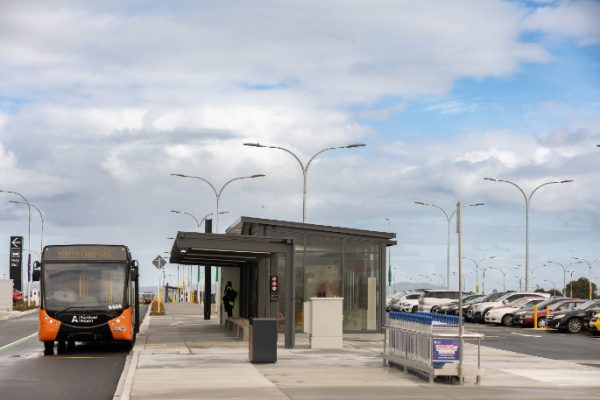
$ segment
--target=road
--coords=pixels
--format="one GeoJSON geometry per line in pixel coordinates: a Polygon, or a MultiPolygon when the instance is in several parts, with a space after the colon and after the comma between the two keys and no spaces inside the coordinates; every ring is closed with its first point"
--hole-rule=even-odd
{"type": "MultiPolygon", "coordinates": [[[[48,400],[82,399],[97,400],[112,399],[129,350],[123,346],[112,346],[104,344],[85,345],[78,342],[75,348],[60,355],[50,356],[43,356],[43,344],[37,339],[37,313],[23,317],[0,322],[0,398],[4,400],[16,400],[41,399],[48,400]]],[[[140,306],[140,315],[145,315],[147,306],[140,306]]]]}
{"type": "Polygon", "coordinates": [[[571,360],[575,362],[600,368],[600,336],[595,336],[586,331],[580,334],[571,334],[554,331],[546,331],[512,327],[511,328],[487,324],[473,324],[467,323],[465,327],[467,331],[485,333],[485,339],[481,345],[557,360],[571,360]]]}

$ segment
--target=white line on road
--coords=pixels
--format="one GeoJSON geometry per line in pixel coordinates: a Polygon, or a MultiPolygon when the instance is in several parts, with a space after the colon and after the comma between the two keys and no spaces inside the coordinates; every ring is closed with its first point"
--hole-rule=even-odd
{"type": "Polygon", "coordinates": [[[0,352],[19,344],[34,337],[35,335],[36,337],[38,333],[37,331],[32,334],[23,338],[17,340],[4,346],[0,347],[0,352]]]}
{"type": "Polygon", "coordinates": [[[543,336],[539,335],[534,335],[519,333],[515,332],[511,332],[511,334],[520,336],[529,337],[541,338],[543,336]]]}

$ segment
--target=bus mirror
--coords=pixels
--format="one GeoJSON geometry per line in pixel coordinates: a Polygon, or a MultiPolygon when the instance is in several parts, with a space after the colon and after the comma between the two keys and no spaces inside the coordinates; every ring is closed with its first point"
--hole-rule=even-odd
{"type": "Polygon", "coordinates": [[[139,264],[137,260],[132,260],[131,262],[131,266],[135,268],[136,270],[139,266],[139,264]]]}
{"type": "Polygon", "coordinates": [[[40,280],[40,274],[41,272],[39,263],[36,261],[34,264],[32,274],[32,279],[34,282],[40,280]]]}
{"type": "Polygon", "coordinates": [[[137,265],[137,261],[135,261],[135,266],[133,262],[132,261],[132,265],[130,268],[130,279],[133,281],[137,281],[139,278],[139,270],[137,265]]]}

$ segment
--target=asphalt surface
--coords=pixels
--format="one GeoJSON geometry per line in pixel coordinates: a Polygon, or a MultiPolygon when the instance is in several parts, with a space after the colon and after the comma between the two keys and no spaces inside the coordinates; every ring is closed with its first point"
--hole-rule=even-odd
{"type": "MultiPolygon", "coordinates": [[[[37,313],[28,316],[0,322],[0,399],[5,400],[14,400],[42,399],[46,400],[85,399],[93,400],[112,399],[129,350],[126,346],[100,343],[90,344],[76,343],[76,347],[59,355],[43,356],[43,344],[37,339],[37,313]]],[[[144,316],[148,306],[140,306],[140,314],[144,316]]]]}
{"type": "Polygon", "coordinates": [[[530,328],[506,327],[488,324],[471,324],[466,325],[466,330],[486,334],[482,345],[505,350],[558,360],[571,360],[575,362],[600,368],[600,336],[595,336],[586,331],[579,334],[571,334],[554,331],[535,330],[530,328]]]}

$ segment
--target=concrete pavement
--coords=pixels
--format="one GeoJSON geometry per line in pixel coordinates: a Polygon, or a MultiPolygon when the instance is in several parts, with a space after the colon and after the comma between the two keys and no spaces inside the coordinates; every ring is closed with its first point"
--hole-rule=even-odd
{"type": "MultiPolygon", "coordinates": [[[[464,386],[439,383],[429,384],[417,377],[405,374],[399,369],[384,367],[380,356],[383,346],[383,334],[344,334],[344,348],[339,350],[314,350],[308,348],[308,337],[302,333],[297,335],[297,349],[285,349],[280,336],[277,364],[251,364],[248,360],[248,343],[239,340],[213,320],[204,322],[202,306],[190,304],[167,304],[167,315],[147,317],[119,384],[115,399],[308,399],[396,399],[400,397],[415,399],[478,399],[484,397],[492,399],[596,399],[600,397],[600,369],[581,365],[573,362],[552,360],[486,347],[482,347],[482,367],[487,371],[480,386],[468,381],[464,386]]],[[[476,347],[471,344],[465,349],[467,360],[474,360],[476,347]]]]}

